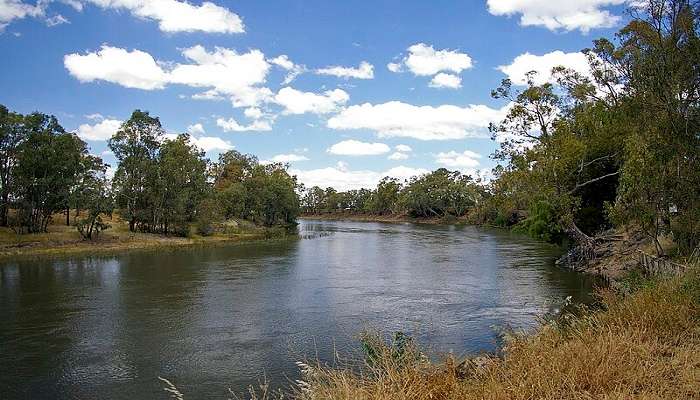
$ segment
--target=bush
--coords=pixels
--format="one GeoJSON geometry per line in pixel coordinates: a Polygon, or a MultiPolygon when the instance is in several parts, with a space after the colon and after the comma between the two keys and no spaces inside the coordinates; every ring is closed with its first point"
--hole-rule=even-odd
{"type": "Polygon", "coordinates": [[[554,209],[551,204],[545,201],[538,201],[533,204],[529,211],[529,216],[524,220],[516,225],[513,231],[528,234],[530,237],[548,242],[552,242],[561,243],[564,237],[563,232],[558,222],[554,209]]]}
{"type": "Polygon", "coordinates": [[[92,240],[98,240],[100,233],[107,229],[111,228],[111,225],[104,223],[100,215],[95,215],[91,213],[88,217],[83,219],[79,219],[76,223],[76,227],[83,239],[92,240]]]}

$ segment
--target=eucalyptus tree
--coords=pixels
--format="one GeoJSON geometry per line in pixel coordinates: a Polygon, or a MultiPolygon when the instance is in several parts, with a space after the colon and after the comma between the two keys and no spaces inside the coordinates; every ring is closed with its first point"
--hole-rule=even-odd
{"type": "Polygon", "coordinates": [[[157,186],[159,181],[157,160],[161,142],[165,132],[158,118],[150,116],[148,112],[135,110],[130,117],[113,136],[109,141],[108,145],[119,162],[113,181],[117,204],[121,211],[121,216],[128,221],[130,230],[134,231],[138,225],[147,230],[152,228],[155,223],[156,213],[154,201],[157,196],[157,186]]]}
{"type": "Polygon", "coordinates": [[[55,117],[39,113],[34,113],[24,117],[23,125],[24,139],[18,146],[16,164],[14,171],[15,192],[18,218],[17,225],[28,232],[45,232],[53,214],[67,209],[70,203],[71,191],[82,167],[83,160],[88,156],[86,144],[74,134],[66,132],[55,117]]]}
{"type": "Polygon", "coordinates": [[[189,223],[195,220],[197,208],[207,192],[207,161],[204,157],[204,153],[191,143],[189,135],[181,134],[174,139],[165,141],[161,146],[158,158],[159,191],[155,195],[155,201],[158,205],[158,230],[164,233],[174,233],[186,236],[189,232],[189,223]]]}
{"type": "Polygon", "coordinates": [[[4,105],[0,105],[0,226],[8,226],[8,216],[11,204],[11,197],[13,189],[13,176],[17,158],[17,149],[24,136],[23,133],[23,115],[9,111],[4,105]]]}

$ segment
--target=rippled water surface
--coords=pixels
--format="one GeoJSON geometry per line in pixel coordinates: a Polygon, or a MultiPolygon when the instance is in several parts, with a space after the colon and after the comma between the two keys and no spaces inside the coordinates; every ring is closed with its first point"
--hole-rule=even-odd
{"type": "Polygon", "coordinates": [[[227,398],[227,388],[239,393],[265,376],[273,385],[283,385],[298,376],[294,362],[308,356],[331,361],[334,349],[341,352],[357,349],[356,335],[362,328],[409,332],[436,352],[472,353],[496,349],[501,328],[527,329],[537,325],[538,317],[550,312],[568,296],[583,302],[591,290],[591,282],[581,276],[553,266],[558,249],[498,230],[403,224],[303,221],[299,227],[302,239],[166,252],[131,253],[122,256],[8,263],[0,266],[0,397],[4,399],[142,399],[167,398],[157,377],[168,377],[190,398],[227,398]]]}

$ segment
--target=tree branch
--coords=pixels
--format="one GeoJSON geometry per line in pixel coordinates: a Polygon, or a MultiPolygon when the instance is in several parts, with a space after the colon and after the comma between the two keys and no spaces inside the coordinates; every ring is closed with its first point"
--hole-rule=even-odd
{"type": "Polygon", "coordinates": [[[567,193],[572,194],[575,192],[579,189],[583,187],[601,180],[610,177],[617,175],[621,172],[620,171],[619,169],[618,171],[601,176],[576,185],[576,186],[567,193]]]}

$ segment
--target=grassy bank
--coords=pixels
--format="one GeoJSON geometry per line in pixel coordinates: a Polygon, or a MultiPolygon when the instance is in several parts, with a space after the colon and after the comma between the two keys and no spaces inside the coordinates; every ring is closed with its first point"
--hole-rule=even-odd
{"type": "Polygon", "coordinates": [[[222,245],[239,242],[270,239],[284,236],[281,228],[268,228],[257,226],[246,221],[229,221],[226,229],[209,236],[202,236],[194,233],[188,237],[182,237],[136,232],[129,232],[127,223],[116,216],[111,220],[106,220],[112,227],[107,230],[96,240],[84,240],[77,231],[75,227],[62,224],[55,224],[49,225],[47,233],[28,234],[16,234],[11,228],[0,228],[0,260],[21,258],[70,256],[74,255],[112,254],[135,250],[177,249],[185,247],[222,245]]]}
{"type": "Polygon", "coordinates": [[[333,368],[318,366],[304,366],[303,383],[296,389],[293,397],[306,400],[321,399],[558,399],[700,399],[700,278],[695,271],[681,279],[635,283],[635,291],[625,297],[604,291],[601,297],[602,311],[586,312],[579,316],[565,315],[558,321],[544,325],[535,335],[513,335],[508,338],[502,354],[464,360],[449,356],[439,363],[428,362],[414,345],[401,350],[375,337],[370,357],[360,366],[333,368]]]}

